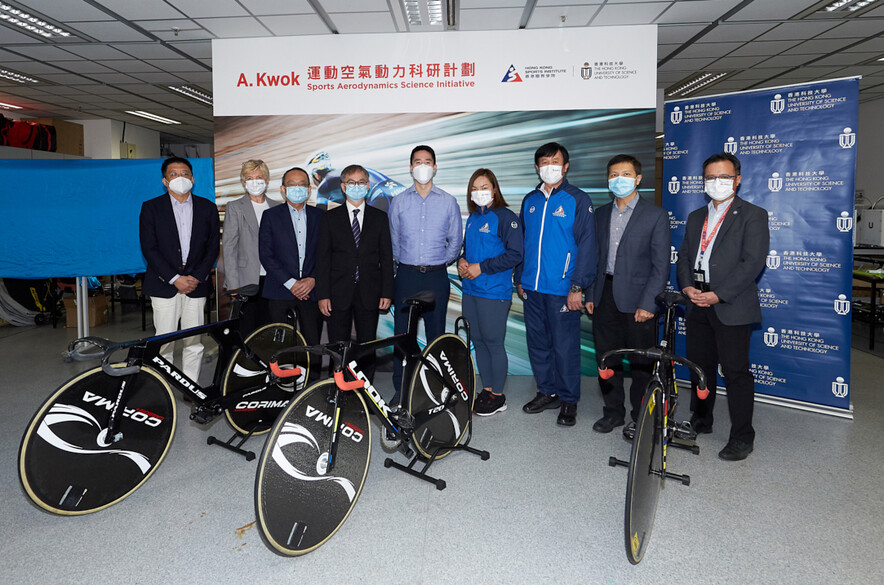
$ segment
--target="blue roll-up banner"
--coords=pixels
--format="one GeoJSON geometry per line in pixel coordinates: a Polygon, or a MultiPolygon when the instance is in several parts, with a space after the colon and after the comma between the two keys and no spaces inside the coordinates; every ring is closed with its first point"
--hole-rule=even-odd
{"type": "MultiPolygon", "coordinates": [[[[671,283],[676,283],[675,263],[689,212],[706,204],[701,164],[710,155],[726,151],[738,156],[742,166],[742,181],[737,195],[768,210],[771,242],[765,268],[758,284],[763,320],[752,334],[750,356],[757,394],[769,395],[788,405],[845,415],[852,411],[849,398],[850,368],[853,221],[859,77],[669,102],[665,104],[663,204],[670,214],[673,247],[671,283]]],[[[679,343],[684,348],[683,323],[679,343]]]]}
{"type": "MultiPolygon", "coordinates": [[[[139,218],[142,202],[165,193],[161,172],[162,159],[106,160],[26,160],[0,160],[0,184],[5,186],[0,199],[0,277],[28,279],[138,273],[145,271],[145,261],[141,253],[139,238],[139,218]]],[[[214,201],[214,175],[212,159],[189,159],[194,171],[194,194],[214,201]]]]}

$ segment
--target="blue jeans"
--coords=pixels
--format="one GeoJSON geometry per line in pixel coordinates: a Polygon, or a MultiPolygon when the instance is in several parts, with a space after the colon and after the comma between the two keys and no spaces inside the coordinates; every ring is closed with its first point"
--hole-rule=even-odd
{"type": "Polygon", "coordinates": [[[507,374],[508,360],[504,344],[505,339],[508,313],[511,304],[510,300],[491,299],[465,294],[462,300],[463,314],[469,322],[472,342],[475,346],[477,364],[484,388],[490,388],[493,393],[502,395],[507,374]]]}

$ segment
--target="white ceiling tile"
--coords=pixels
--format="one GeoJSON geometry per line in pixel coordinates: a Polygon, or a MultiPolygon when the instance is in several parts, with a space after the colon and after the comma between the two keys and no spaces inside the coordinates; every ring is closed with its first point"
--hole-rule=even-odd
{"type": "Polygon", "coordinates": [[[115,45],[115,48],[129,55],[138,59],[158,59],[179,58],[180,56],[169,48],[157,42],[150,43],[137,43],[121,44],[115,45]]]}
{"type": "Polygon", "coordinates": [[[653,22],[669,4],[648,2],[647,3],[605,5],[594,18],[592,22],[593,25],[617,25],[648,24],[653,22]]]}
{"type": "Polygon", "coordinates": [[[268,16],[260,17],[259,20],[276,35],[281,36],[323,34],[328,34],[330,31],[322,19],[317,14],[304,14],[302,15],[268,16]]]}
{"type": "Polygon", "coordinates": [[[855,43],[857,39],[811,39],[795,46],[784,53],[789,54],[825,54],[839,51],[847,45],[855,43]]]}
{"type": "Polygon", "coordinates": [[[199,42],[173,42],[169,44],[176,49],[185,53],[195,58],[209,58],[212,56],[211,41],[201,41],[199,42]]]}
{"type": "Polygon", "coordinates": [[[82,0],[27,0],[18,2],[22,5],[26,5],[29,10],[38,12],[62,24],[72,21],[111,21],[113,17],[82,0]]]}
{"type": "Polygon", "coordinates": [[[701,39],[703,41],[749,41],[770,30],[777,23],[721,23],[701,39]]]}
{"type": "Polygon", "coordinates": [[[779,25],[754,40],[761,41],[788,40],[807,40],[832,28],[839,23],[831,21],[809,20],[801,20],[803,21],[786,22],[779,25]]]}
{"type": "Polygon", "coordinates": [[[40,61],[56,61],[79,60],[80,57],[57,47],[44,45],[29,45],[14,48],[14,51],[33,59],[40,61]]]}
{"type": "Polygon", "coordinates": [[[876,52],[881,53],[884,57],[884,37],[879,37],[874,39],[868,40],[849,48],[844,49],[845,52],[876,52]]]}
{"type": "Polygon", "coordinates": [[[532,13],[527,24],[527,28],[551,28],[575,26],[586,26],[592,17],[598,11],[598,6],[558,6],[556,7],[536,7],[532,13]],[[562,17],[566,17],[563,24],[562,17]]]}
{"type": "Polygon", "coordinates": [[[219,17],[232,16],[248,16],[246,10],[235,0],[170,0],[170,3],[187,16],[193,18],[219,17]]]}
{"type": "Polygon", "coordinates": [[[753,66],[765,60],[767,56],[763,56],[740,57],[734,57],[726,56],[719,59],[714,62],[711,67],[717,70],[730,70],[745,69],[753,66]]]}
{"type": "Polygon", "coordinates": [[[460,30],[510,30],[518,28],[522,13],[522,8],[499,8],[497,9],[461,9],[460,14],[458,28],[460,30]]]}
{"type": "Polygon", "coordinates": [[[860,55],[856,53],[840,53],[825,57],[813,63],[814,66],[834,66],[838,65],[845,66],[858,66],[859,64],[868,60],[868,58],[861,59],[856,56],[860,55]]]}
{"type": "Polygon", "coordinates": [[[147,60],[146,62],[161,71],[174,72],[180,72],[187,71],[191,72],[203,70],[201,66],[187,59],[180,59],[147,60]]]}
{"type": "MultiPolygon", "coordinates": [[[[26,61],[30,60],[30,57],[23,55],[21,55],[1,49],[0,50],[0,63],[10,63],[18,61],[26,61]]],[[[22,47],[16,47],[14,51],[21,51],[22,47]]]]}
{"type": "Polygon", "coordinates": [[[717,43],[695,43],[689,46],[679,54],[679,57],[701,57],[705,56],[714,57],[722,57],[743,45],[743,43],[735,42],[727,42],[717,43]]]}
{"type": "Polygon", "coordinates": [[[742,9],[728,20],[733,21],[756,20],[770,20],[783,21],[801,12],[815,3],[814,0],[756,0],[742,9]]]}
{"type": "Polygon", "coordinates": [[[210,71],[198,70],[200,71],[191,71],[181,75],[186,77],[189,82],[201,85],[207,88],[211,91],[212,83],[212,72],[210,71]]]}
{"type": "Polygon", "coordinates": [[[80,74],[102,73],[113,72],[114,70],[93,61],[82,60],[77,62],[67,61],[59,64],[65,69],[80,74]]]}
{"type": "Polygon", "coordinates": [[[313,9],[310,5],[307,0],[240,0],[240,3],[250,12],[254,15],[274,15],[315,13],[313,9]]]}
{"type": "Polygon", "coordinates": [[[43,41],[18,32],[6,26],[0,26],[0,45],[28,44],[32,43],[37,44],[43,44],[43,41]]]}
{"type": "Polygon", "coordinates": [[[141,41],[145,41],[149,39],[134,29],[118,21],[111,22],[74,22],[67,24],[67,28],[73,31],[79,31],[102,42],[141,41]]]}
{"type": "Polygon", "coordinates": [[[658,27],[658,43],[683,43],[687,41],[705,28],[703,25],[662,25],[658,27]]]}
{"type": "MultiPolygon", "coordinates": [[[[460,8],[471,9],[482,8],[525,7],[525,0],[462,0],[459,2],[460,8]]],[[[551,0],[541,1],[536,4],[540,6],[551,4],[563,5],[568,4],[587,4],[586,0],[575,0],[570,2],[559,0],[551,0]]]]}
{"type": "MultiPolygon", "coordinates": [[[[604,3],[604,0],[538,0],[536,6],[552,6],[575,5],[600,5],[604,3]]],[[[646,2],[649,0],[607,0],[607,4],[624,1],[633,1],[646,2]]],[[[509,5],[513,6],[524,6],[525,2],[524,0],[521,2],[514,2],[509,5]]],[[[482,0],[477,0],[478,3],[482,3],[482,0]]],[[[664,0],[668,2],[669,0],[664,0]]]]}
{"type": "Polygon", "coordinates": [[[734,74],[732,79],[737,79],[745,81],[757,81],[767,79],[775,73],[769,69],[748,69],[734,74]]]}
{"type": "Polygon", "coordinates": [[[742,0],[696,0],[690,1],[673,2],[668,9],[657,19],[656,23],[689,23],[693,22],[708,23],[715,22],[740,2],[742,0]]]}
{"type": "Polygon", "coordinates": [[[360,13],[341,13],[329,14],[330,18],[340,33],[396,33],[395,21],[389,12],[362,12],[360,13]]]}
{"type": "Polygon", "coordinates": [[[791,67],[803,65],[815,57],[808,55],[778,55],[765,60],[758,64],[757,67],[767,68],[776,67],[791,67]]]}
{"type": "Polygon", "coordinates": [[[198,28],[175,31],[169,29],[160,31],[151,31],[155,36],[166,42],[183,41],[188,41],[211,40],[215,36],[201,27],[198,28]]]}
{"type": "Polygon", "coordinates": [[[681,47],[681,44],[661,44],[657,46],[657,56],[658,60],[666,57],[673,51],[681,47]]]}
{"type": "Polygon", "coordinates": [[[677,57],[670,60],[658,68],[658,71],[695,71],[703,69],[716,59],[710,58],[687,58],[683,59],[677,57]]]}
{"type": "Polygon", "coordinates": [[[132,59],[125,59],[123,60],[111,60],[101,61],[101,63],[107,67],[119,72],[130,73],[156,72],[158,69],[143,61],[132,59]]]}
{"type": "Polygon", "coordinates": [[[48,64],[35,61],[25,61],[21,62],[17,62],[13,65],[15,70],[25,74],[40,76],[44,74],[54,74],[63,73],[59,69],[48,64]]]}
{"type": "Polygon", "coordinates": [[[819,38],[843,38],[856,37],[861,38],[878,35],[884,28],[884,21],[877,19],[871,20],[853,19],[827,31],[819,36],[819,38]]]}
{"type": "Polygon", "coordinates": [[[110,84],[121,83],[131,83],[134,81],[132,77],[122,73],[100,73],[96,74],[90,74],[87,76],[102,83],[110,84]]]}
{"type": "Polygon", "coordinates": [[[65,46],[65,49],[76,54],[88,59],[98,60],[115,59],[128,59],[130,56],[117,50],[111,46],[99,44],[87,44],[85,45],[73,45],[65,46]]]}
{"type": "Polygon", "coordinates": [[[183,15],[168,3],[163,0],[100,0],[101,4],[128,20],[149,19],[178,18],[183,15]]]}
{"type": "Polygon", "coordinates": [[[40,77],[48,81],[59,85],[68,86],[72,85],[81,86],[81,87],[87,84],[97,84],[98,82],[82,76],[70,73],[59,73],[55,74],[48,74],[40,77]]]}
{"type": "Polygon", "coordinates": [[[178,84],[184,82],[185,79],[168,72],[158,72],[154,73],[133,73],[132,77],[145,82],[152,83],[161,83],[178,84]]]}
{"type": "Polygon", "coordinates": [[[781,53],[798,44],[799,41],[755,41],[744,45],[735,51],[730,55],[735,57],[763,55],[764,56],[772,56],[781,53]]]}
{"type": "Polygon", "coordinates": [[[879,78],[878,82],[884,81],[884,75],[881,74],[881,66],[869,64],[871,65],[853,66],[846,67],[838,72],[839,75],[844,76],[855,76],[860,75],[866,78],[880,77],[879,78]]]}
{"type": "Polygon", "coordinates": [[[138,83],[134,84],[120,84],[116,86],[122,90],[131,92],[140,95],[164,95],[168,94],[168,90],[163,87],[159,87],[148,83],[138,83]]]}
{"type": "Polygon", "coordinates": [[[85,91],[80,87],[76,87],[65,85],[61,85],[59,86],[54,86],[52,89],[53,94],[75,97],[86,95],[89,93],[85,91]]]}
{"type": "Polygon", "coordinates": [[[271,33],[256,19],[252,17],[231,17],[229,18],[209,18],[196,20],[199,24],[220,38],[235,38],[252,37],[271,36],[271,33]]]}
{"type": "Polygon", "coordinates": [[[881,18],[884,17],[884,7],[880,7],[869,11],[869,12],[863,14],[860,18],[863,19],[881,18]]]}
{"type": "MultiPolygon", "coordinates": [[[[389,11],[387,0],[358,0],[358,3],[351,0],[320,0],[320,4],[326,12],[331,13],[349,12],[364,11],[368,12],[375,11],[389,11]]],[[[394,2],[394,6],[399,3],[398,0],[394,2]]]]}

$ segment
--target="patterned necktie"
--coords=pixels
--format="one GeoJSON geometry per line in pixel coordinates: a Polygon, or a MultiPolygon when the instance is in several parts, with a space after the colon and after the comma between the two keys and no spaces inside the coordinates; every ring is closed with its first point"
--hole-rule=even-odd
{"type": "MultiPolygon", "coordinates": [[[[361,231],[360,226],[358,220],[359,209],[354,209],[353,212],[352,230],[355,244],[358,249],[360,243],[361,231]]],[[[357,264],[355,275],[355,281],[358,282],[359,280],[359,269],[357,264]]]]}

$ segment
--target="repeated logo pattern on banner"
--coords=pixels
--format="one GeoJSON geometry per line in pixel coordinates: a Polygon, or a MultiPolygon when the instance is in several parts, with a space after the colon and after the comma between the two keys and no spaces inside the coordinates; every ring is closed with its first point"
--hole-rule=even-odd
{"type": "Polygon", "coordinates": [[[689,212],[706,204],[701,163],[712,153],[728,152],[740,158],[743,179],[737,195],[768,210],[771,242],[765,269],[758,285],[763,317],[762,326],[753,332],[750,355],[757,393],[843,409],[849,409],[853,211],[858,107],[858,77],[670,102],[665,105],[663,206],[670,212],[672,235],[672,284],[676,282],[674,266],[689,212]]]}

